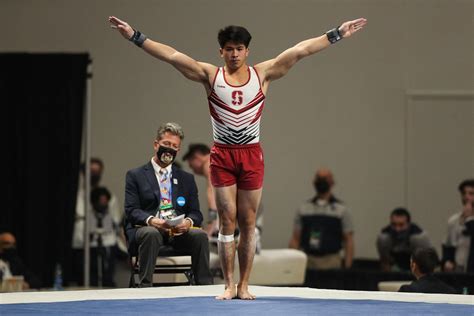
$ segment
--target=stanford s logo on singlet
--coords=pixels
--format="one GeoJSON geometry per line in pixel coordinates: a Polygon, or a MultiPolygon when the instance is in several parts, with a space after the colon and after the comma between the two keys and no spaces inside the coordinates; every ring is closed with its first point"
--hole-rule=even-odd
{"type": "Polygon", "coordinates": [[[241,105],[243,102],[243,92],[239,90],[236,90],[232,91],[232,104],[235,105],[241,105]]]}
{"type": "Polygon", "coordinates": [[[214,80],[212,92],[208,97],[209,107],[213,130],[213,138],[216,143],[234,145],[240,145],[258,143],[260,132],[260,123],[265,100],[265,96],[262,91],[258,75],[253,67],[248,67],[249,78],[245,84],[238,86],[233,86],[227,83],[224,68],[222,67],[217,69],[214,80]]]}

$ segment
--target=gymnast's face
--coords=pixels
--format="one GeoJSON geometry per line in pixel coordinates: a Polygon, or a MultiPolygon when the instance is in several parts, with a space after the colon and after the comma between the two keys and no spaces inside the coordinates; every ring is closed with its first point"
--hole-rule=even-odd
{"type": "Polygon", "coordinates": [[[246,65],[246,61],[249,53],[249,49],[242,43],[227,42],[224,47],[220,49],[220,55],[224,60],[227,67],[234,70],[246,65]]]}

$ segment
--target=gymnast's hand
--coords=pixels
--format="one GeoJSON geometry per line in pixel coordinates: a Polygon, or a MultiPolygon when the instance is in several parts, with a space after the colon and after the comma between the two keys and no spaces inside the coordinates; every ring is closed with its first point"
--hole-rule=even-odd
{"type": "Polygon", "coordinates": [[[128,40],[132,37],[134,33],[134,29],[127,23],[113,16],[110,16],[108,20],[111,24],[111,27],[118,30],[122,35],[122,36],[128,40]]]}
{"type": "Polygon", "coordinates": [[[351,36],[355,33],[360,30],[367,24],[367,20],[364,18],[360,18],[355,20],[344,22],[339,28],[339,32],[343,38],[346,38],[351,36]]]}

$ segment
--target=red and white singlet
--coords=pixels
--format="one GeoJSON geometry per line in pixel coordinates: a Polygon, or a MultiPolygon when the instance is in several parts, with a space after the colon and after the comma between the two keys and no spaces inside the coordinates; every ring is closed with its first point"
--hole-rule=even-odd
{"type": "Polygon", "coordinates": [[[252,67],[248,67],[249,77],[248,81],[242,85],[238,86],[231,85],[226,81],[224,68],[220,67],[216,73],[212,89],[212,93],[208,97],[210,113],[212,122],[214,142],[220,144],[239,145],[259,143],[260,127],[260,121],[264,105],[265,96],[262,91],[259,78],[256,70],[252,67]]]}

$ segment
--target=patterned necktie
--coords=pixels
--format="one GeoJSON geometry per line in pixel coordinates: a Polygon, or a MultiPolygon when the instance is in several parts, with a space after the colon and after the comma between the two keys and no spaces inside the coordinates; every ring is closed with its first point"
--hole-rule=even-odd
{"type": "Polygon", "coordinates": [[[167,169],[160,169],[159,173],[160,175],[160,182],[163,182],[167,180],[168,178],[168,173],[167,169]]]}
{"type": "Polygon", "coordinates": [[[171,198],[171,182],[169,176],[168,170],[166,169],[162,169],[159,171],[160,177],[160,184],[159,182],[160,190],[160,194],[161,198],[160,205],[160,209],[167,209],[172,207],[171,198]]]}

